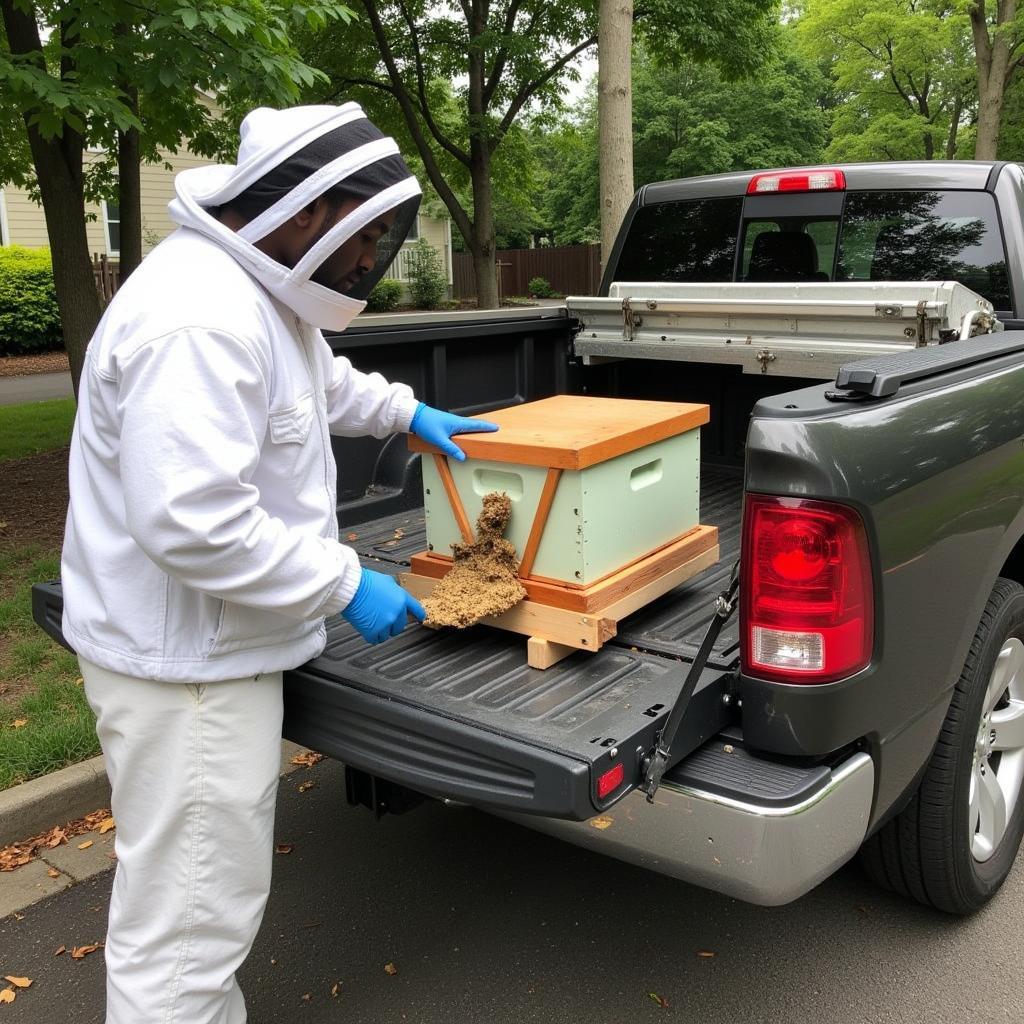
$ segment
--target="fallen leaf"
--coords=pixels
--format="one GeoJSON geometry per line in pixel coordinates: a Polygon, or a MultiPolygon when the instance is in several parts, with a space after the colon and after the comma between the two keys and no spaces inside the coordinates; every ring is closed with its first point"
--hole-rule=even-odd
{"type": "Polygon", "coordinates": [[[32,980],[26,977],[4,976],[4,980],[8,982],[16,988],[25,989],[32,985],[32,980]]]}
{"type": "Polygon", "coordinates": [[[57,956],[62,954],[66,952],[66,946],[62,944],[55,950],[54,955],[57,956]]]}
{"type": "Polygon", "coordinates": [[[12,724],[14,729],[18,729],[25,726],[28,722],[28,718],[20,718],[14,720],[12,724]]]}
{"type": "Polygon", "coordinates": [[[13,988],[6,988],[0,991],[0,1003],[11,1003],[15,1002],[16,994],[13,988]]]}
{"type": "Polygon", "coordinates": [[[604,830],[610,827],[613,823],[614,819],[609,816],[601,816],[593,818],[588,822],[593,827],[600,830],[604,830]]]}
{"type": "Polygon", "coordinates": [[[50,867],[47,872],[48,876],[52,878],[60,878],[60,872],[55,869],[50,867]]]}
{"type": "Polygon", "coordinates": [[[696,955],[701,958],[712,958],[716,956],[716,952],[705,950],[698,950],[696,955]]]}
{"type": "Polygon", "coordinates": [[[45,844],[47,848],[53,848],[67,841],[67,837],[63,830],[59,829],[53,829],[45,844]]]}
{"type": "Polygon", "coordinates": [[[308,751],[296,755],[291,759],[291,763],[295,765],[310,767],[320,762],[323,758],[323,754],[315,751],[308,751]]]}
{"type": "Polygon", "coordinates": [[[662,1008],[669,1008],[669,1002],[664,998],[653,991],[648,993],[648,996],[662,1008]]]}
{"type": "Polygon", "coordinates": [[[397,541],[404,537],[404,530],[400,529],[396,529],[394,533],[394,537],[397,541]]]}
{"type": "Polygon", "coordinates": [[[115,828],[115,822],[113,817],[109,817],[100,823],[99,832],[101,834],[105,834],[115,828]]]}
{"type": "Polygon", "coordinates": [[[310,993],[306,993],[301,996],[303,1001],[307,1001],[307,1002],[311,1001],[311,995],[310,993]]]}
{"type": "Polygon", "coordinates": [[[85,850],[89,848],[93,845],[93,840],[87,840],[87,841],[80,843],[77,848],[80,850],[85,850]]]}
{"type": "Polygon", "coordinates": [[[274,849],[276,854],[290,854],[294,848],[294,844],[286,843],[276,844],[274,849]]]}
{"type": "Polygon", "coordinates": [[[331,988],[330,993],[333,998],[337,998],[339,990],[341,986],[341,982],[336,982],[331,988]]]}
{"type": "Polygon", "coordinates": [[[349,532],[347,535],[347,540],[354,541],[358,539],[358,534],[349,532]]]}
{"type": "Polygon", "coordinates": [[[725,744],[723,748],[724,752],[730,754],[734,752],[734,747],[729,744],[725,744]]]}
{"type": "Polygon", "coordinates": [[[312,788],[316,785],[315,781],[311,780],[307,780],[298,786],[298,792],[303,793],[312,788]]]}
{"type": "Polygon", "coordinates": [[[384,971],[390,976],[395,976],[398,972],[398,968],[392,961],[384,965],[384,971]]]}
{"type": "Polygon", "coordinates": [[[73,948],[71,952],[71,957],[75,959],[82,959],[102,947],[102,942],[73,948]]]}

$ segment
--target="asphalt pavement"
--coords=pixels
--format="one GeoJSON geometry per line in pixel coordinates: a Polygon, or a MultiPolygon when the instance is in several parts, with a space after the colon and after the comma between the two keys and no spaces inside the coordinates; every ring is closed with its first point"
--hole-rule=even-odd
{"type": "MultiPolygon", "coordinates": [[[[260,935],[239,977],[248,1000],[250,1024],[369,1022],[607,1024],[665,1019],[693,1022],[926,1022],[936,1024],[1024,1020],[1024,867],[1020,862],[994,904],[969,920],[949,918],[877,890],[851,865],[794,905],[773,909],[757,908],[572,847],[478,812],[425,805],[404,816],[375,821],[369,811],[345,806],[341,766],[327,761],[282,780],[276,839],[294,848],[276,856],[274,888],[260,935]]],[[[54,951],[102,940],[112,872],[105,872],[0,922],[0,975],[28,976],[34,983],[0,1010],[2,1024],[53,1021],[98,1024],[103,1020],[103,951],[75,960],[54,951]]]]}
{"type": "Polygon", "coordinates": [[[11,405],[42,401],[73,396],[72,378],[69,372],[34,374],[22,376],[0,377],[0,405],[11,405]]]}

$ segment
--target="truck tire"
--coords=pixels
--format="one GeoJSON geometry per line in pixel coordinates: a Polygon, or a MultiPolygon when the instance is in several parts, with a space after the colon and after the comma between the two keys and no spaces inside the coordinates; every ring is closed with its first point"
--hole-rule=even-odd
{"type": "Polygon", "coordinates": [[[984,905],[1003,883],[1013,865],[1024,830],[1024,587],[1001,577],[996,582],[976,632],[933,753],[911,803],[864,844],[860,856],[867,873],[880,885],[930,906],[954,914],[969,914],[984,905]]]}

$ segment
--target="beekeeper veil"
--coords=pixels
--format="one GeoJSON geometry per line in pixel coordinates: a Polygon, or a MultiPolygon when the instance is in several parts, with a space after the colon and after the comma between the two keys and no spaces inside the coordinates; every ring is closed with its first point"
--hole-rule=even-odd
{"type": "Polygon", "coordinates": [[[258,108],[242,121],[237,165],[210,165],[183,171],[175,179],[176,197],[169,206],[172,219],[213,237],[239,260],[272,294],[310,324],[330,330],[342,330],[364,308],[367,295],[388,270],[415,220],[422,190],[401,157],[395,141],[379,132],[355,102],[339,106],[309,106],[278,110],[258,108]],[[342,216],[330,216],[292,267],[285,267],[255,245],[321,196],[342,216]],[[236,232],[216,219],[221,207],[228,205],[248,221],[236,232]],[[378,237],[375,263],[368,270],[364,240],[378,237]]]}

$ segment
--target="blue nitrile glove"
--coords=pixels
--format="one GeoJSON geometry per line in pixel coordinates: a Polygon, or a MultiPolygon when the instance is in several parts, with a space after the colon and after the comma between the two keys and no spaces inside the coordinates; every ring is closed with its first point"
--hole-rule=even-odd
{"type": "Polygon", "coordinates": [[[359,585],[352,599],[341,614],[361,635],[368,643],[375,644],[400,634],[407,623],[409,613],[421,622],[425,619],[426,613],[422,605],[390,576],[363,568],[359,585]]]}
{"type": "Polygon", "coordinates": [[[430,407],[421,402],[418,407],[410,425],[410,431],[458,461],[464,461],[466,456],[460,448],[449,439],[456,434],[476,432],[493,432],[499,429],[497,424],[483,420],[465,418],[430,407]]]}

